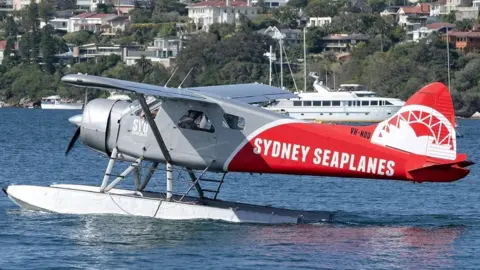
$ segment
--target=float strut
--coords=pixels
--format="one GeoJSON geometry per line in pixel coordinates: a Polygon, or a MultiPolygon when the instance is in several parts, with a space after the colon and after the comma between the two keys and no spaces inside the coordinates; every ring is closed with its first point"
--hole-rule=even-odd
{"type": "Polygon", "coordinates": [[[173,180],[172,182],[173,177],[173,173],[172,164],[169,162],[167,162],[166,165],[166,184],[167,198],[166,196],[167,201],[170,201],[172,197],[173,187],[173,180]]]}

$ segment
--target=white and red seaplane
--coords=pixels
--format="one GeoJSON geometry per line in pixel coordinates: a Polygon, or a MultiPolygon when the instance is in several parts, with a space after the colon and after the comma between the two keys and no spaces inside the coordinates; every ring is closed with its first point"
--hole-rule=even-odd
{"type": "Polygon", "coordinates": [[[275,223],[296,223],[331,220],[332,213],[284,209],[218,200],[217,196],[228,172],[238,172],[326,176],[349,178],[369,178],[378,180],[401,180],[415,182],[452,182],[465,177],[470,172],[466,167],[475,163],[467,160],[466,154],[457,153],[454,111],[451,96],[443,83],[431,83],[412,96],[398,112],[382,122],[368,126],[353,126],[313,123],[295,119],[251,105],[296,96],[281,89],[260,84],[245,84],[177,89],[80,74],[64,76],[62,82],[77,86],[135,93],[138,99],[134,101],[95,99],[87,104],[82,114],[71,117],[69,121],[78,127],[67,149],[67,154],[80,136],[84,145],[110,157],[101,186],[58,184],[47,186],[11,185],[3,189],[13,202],[26,209],[75,214],[116,214],[142,216],[164,219],[210,219],[234,222],[275,223]],[[184,194],[173,194],[172,170],[174,166],[186,168],[192,181],[184,194]],[[148,183],[160,164],[166,164],[166,188],[164,193],[146,190],[148,183]],[[132,162],[121,175],[112,175],[112,168],[118,160],[132,162]],[[135,190],[114,188],[130,175],[135,184],[135,190]],[[218,183],[217,189],[207,189],[201,186],[208,181],[218,183]],[[149,166],[148,174],[140,176],[139,166],[149,166]],[[217,173],[218,179],[206,179],[205,172],[217,173]],[[189,195],[194,189],[198,196],[189,195]]]}

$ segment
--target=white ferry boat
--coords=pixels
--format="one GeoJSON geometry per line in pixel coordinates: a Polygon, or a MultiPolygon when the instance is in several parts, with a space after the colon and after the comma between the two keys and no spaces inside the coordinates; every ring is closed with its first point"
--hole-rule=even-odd
{"type": "Polygon", "coordinates": [[[61,97],[57,95],[46,97],[45,97],[41,99],[41,108],[44,109],[54,109],[73,110],[82,110],[83,108],[83,103],[75,103],[62,101],[61,97]]]}
{"type": "Polygon", "coordinates": [[[265,108],[279,113],[286,114],[294,118],[311,121],[328,122],[381,122],[397,112],[403,106],[405,102],[400,99],[377,97],[375,92],[369,91],[365,86],[357,84],[342,84],[337,91],[331,90],[320,81],[315,73],[310,73],[311,77],[315,78],[314,87],[317,92],[311,92],[295,93],[300,97],[286,100],[279,100],[274,103],[267,106],[265,108]]]}

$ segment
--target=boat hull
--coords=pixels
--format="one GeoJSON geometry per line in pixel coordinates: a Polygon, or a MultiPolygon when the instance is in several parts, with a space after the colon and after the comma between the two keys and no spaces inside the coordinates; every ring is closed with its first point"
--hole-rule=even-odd
{"type": "Polygon", "coordinates": [[[108,193],[99,192],[99,187],[79,185],[55,185],[47,186],[11,185],[3,190],[12,201],[24,209],[69,214],[106,214],[140,216],[172,220],[188,220],[203,219],[218,220],[236,223],[294,224],[310,222],[321,222],[330,221],[334,218],[332,212],[316,211],[301,211],[223,201],[206,199],[200,201],[193,197],[185,197],[182,202],[175,201],[181,197],[175,194],[172,201],[165,201],[165,194],[149,192],[141,192],[119,189],[113,189],[108,193]]]}
{"type": "Polygon", "coordinates": [[[83,108],[83,104],[79,104],[72,103],[68,104],[41,104],[41,108],[44,109],[51,109],[68,110],[82,110],[83,108]]]}

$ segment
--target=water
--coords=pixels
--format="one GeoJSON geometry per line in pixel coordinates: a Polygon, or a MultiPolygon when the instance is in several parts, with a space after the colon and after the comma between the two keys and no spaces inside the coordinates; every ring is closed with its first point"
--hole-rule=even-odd
{"type": "MultiPolygon", "coordinates": [[[[336,211],[336,222],[329,224],[290,225],[250,225],[208,221],[167,221],[135,217],[62,215],[21,210],[5,196],[0,196],[0,269],[37,269],[48,268],[111,269],[152,268],[183,269],[189,267],[200,267],[204,269],[257,269],[476,269],[480,263],[480,234],[478,168],[475,164],[469,176],[461,181],[445,184],[415,184],[396,181],[352,180],[334,178],[266,175],[256,176],[237,174],[228,175],[220,195],[221,199],[263,204],[299,209],[336,211]]],[[[63,153],[75,129],[66,119],[73,115],[72,111],[56,111],[13,109],[1,109],[0,114],[1,131],[0,140],[0,184],[4,186],[11,183],[45,185],[54,183],[99,184],[108,161],[78,143],[66,158],[63,153]]],[[[459,129],[464,137],[458,139],[459,152],[467,152],[473,161],[480,161],[478,134],[480,130],[480,121],[461,120],[459,129]]],[[[152,189],[163,188],[163,175],[158,175],[152,183],[152,189]]],[[[175,178],[179,187],[186,189],[186,182],[175,178]]]]}

